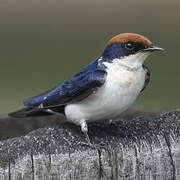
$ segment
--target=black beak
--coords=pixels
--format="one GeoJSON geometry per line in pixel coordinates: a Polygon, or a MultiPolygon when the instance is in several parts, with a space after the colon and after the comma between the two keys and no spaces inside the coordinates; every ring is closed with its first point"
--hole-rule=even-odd
{"type": "Polygon", "coordinates": [[[156,46],[151,46],[147,48],[141,50],[142,52],[146,52],[149,51],[147,52],[160,51],[164,51],[164,49],[156,46]]]}

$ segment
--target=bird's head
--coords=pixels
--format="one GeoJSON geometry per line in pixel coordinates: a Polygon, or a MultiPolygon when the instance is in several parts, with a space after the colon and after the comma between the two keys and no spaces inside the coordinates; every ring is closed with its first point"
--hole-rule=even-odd
{"type": "Polygon", "coordinates": [[[117,61],[127,66],[134,68],[141,66],[145,60],[152,52],[157,51],[162,51],[163,49],[159,47],[153,45],[151,41],[145,37],[141,35],[133,33],[123,33],[114,37],[108,41],[107,46],[104,51],[102,55],[103,59],[107,62],[111,63],[115,61],[117,61]]]}

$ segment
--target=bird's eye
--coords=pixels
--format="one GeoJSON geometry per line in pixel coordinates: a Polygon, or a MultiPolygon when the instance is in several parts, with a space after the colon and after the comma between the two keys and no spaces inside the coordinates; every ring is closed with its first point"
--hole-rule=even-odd
{"type": "Polygon", "coordinates": [[[125,44],[125,48],[128,50],[133,50],[134,49],[134,45],[131,43],[129,42],[125,44]]]}

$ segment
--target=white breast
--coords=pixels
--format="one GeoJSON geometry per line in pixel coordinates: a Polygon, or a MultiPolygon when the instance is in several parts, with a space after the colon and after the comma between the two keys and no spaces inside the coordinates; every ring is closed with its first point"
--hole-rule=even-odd
{"type": "Polygon", "coordinates": [[[134,101],[143,87],[145,79],[145,75],[144,71],[142,67],[135,71],[131,71],[124,67],[124,66],[113,63],[104,63],[107,68],[107,78],[105,84],[101,87],[95,92],[87,98],[77,103],[67,105],[65,108],[65,114],[68,120],[79,125],[81,120],[83,119],[88,121],[92,121],[101,119],[106,118],[112,118],[118,115],[122,112],[126,110],[134,101]]]}

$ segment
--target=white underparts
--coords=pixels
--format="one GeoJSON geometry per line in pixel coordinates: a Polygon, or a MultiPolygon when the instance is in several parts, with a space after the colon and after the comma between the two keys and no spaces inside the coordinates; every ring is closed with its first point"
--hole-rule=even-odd
{"type": "Polygon", "coordinates": [[[113,64],[114,62],[117,66],[121,65],[126,67],[130,70],[136,70],[141,67],[146,58],[150,55],[150,52],[143,52],[145,53],[140,52],[138,53],[124,57],[125,58],[118,59],[118,58],[113,60],[113,64]]]}
{"type": "Polygon", "coordinates": [[[70,104],[65,107],[65,113],[67,120],[72,122],[78,125],[81,125],[81,128],[85,130],[86,126],[83,120],[90,121],[95,121],[101,119],[107,119],[112,118],[117,116],[130,107],[135,100],[142,89],[145,81],[145,73],[143,67],[142,69],[142,64],[146,58],[150,53],[140,53],[142,54],[136,53],[138,54],[128,56],[128,57],[120,59],[114,59],[112,63],[104,62],[104,64],[107,68],[107,76],[104,85],[99,88],[96,92],[92,94],[88,97],[81,101],[77,103],[70,104]]]}

